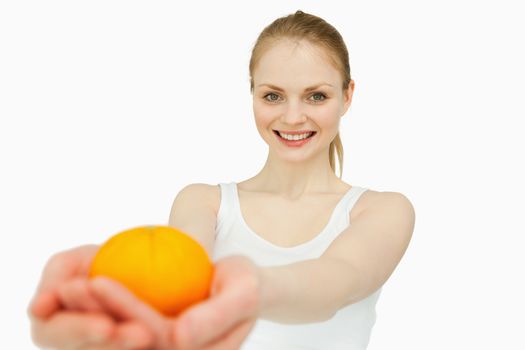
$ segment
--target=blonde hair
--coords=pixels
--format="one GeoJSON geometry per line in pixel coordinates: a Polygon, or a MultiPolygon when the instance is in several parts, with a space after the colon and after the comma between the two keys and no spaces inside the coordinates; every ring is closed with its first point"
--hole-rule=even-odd
{"type": "MultiPolygon", "coordinates": [[[[351,79],[348,51],[341,35],[334,27],[321,18],[299,10],[292,14],[276,19],[261,32],[254,45],[249,65],[250,83],[250,89],[252,93],[254,88],[253,73],[261,57],[273,44],[282,39],[305,40],[324,49],[331,62],[341,74],[343,79],[342,90],[348,90],[351,79]]],[[[339,131],[335,138],[331,143],[329,149],[329,159],[332,170],[336,173],[335,166],[335,153],[337,153],[339,163],[340,177],[342,179],[343,163],[343,147],[339,131]]]]}

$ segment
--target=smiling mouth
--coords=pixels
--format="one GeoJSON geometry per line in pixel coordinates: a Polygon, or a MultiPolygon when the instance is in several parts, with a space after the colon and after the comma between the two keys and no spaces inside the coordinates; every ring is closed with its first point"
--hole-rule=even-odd
{"type": "MultiPolygon", "coordinates": [[[[279,132],[277,130],[273,130],[272,128],[272,130],[274,133],[275,134],[280,138],[284,140],[290,141],[294,141],[295,140],[290,140],[285,138],[281,136],[279,132]]],[[[311,138],[312,137],[315,135],[316,135],[317,132],[313,131],[310,134],[310,135],[303,139],[302,140],[311,138]]]]}

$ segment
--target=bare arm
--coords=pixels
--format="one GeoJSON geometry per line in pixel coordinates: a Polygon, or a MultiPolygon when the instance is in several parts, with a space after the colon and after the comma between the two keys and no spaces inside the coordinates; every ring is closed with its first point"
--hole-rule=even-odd
{"type": "Polygon", "coordinates": [[[282,323],[299,323],[324,321],[332,317],[340,308],[358,301],[371,294],[385,283],[399,262],[407,248],[412,235],[415,222],[415,214],[413,206],[404,195],[394,192],[382,192],[380,198],[368,208],[362,211],[347,229],[334,241],[320,258],[282,266],[262,268],[262,294],[261,317],[282,323]]]}
{"type": "Polygon", "coordinates": [[[177,195],[172,206],[169,218],[169,226],[177,228],[186,233],[199,242],[205,248],[210,258],[213,251],[215,237],[215,231],[217,218],[214,206],[214,201],[218,201],[219,199],[211,185],[197,183],[188,185],[181,190],[177,195]]]}

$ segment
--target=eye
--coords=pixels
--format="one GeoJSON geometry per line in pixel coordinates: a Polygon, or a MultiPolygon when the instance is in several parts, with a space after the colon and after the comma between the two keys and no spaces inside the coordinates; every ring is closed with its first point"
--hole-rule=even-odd
{"type": "Polygon", "coordinates": [[[319,93],[315,93],[311,96],[314,102],[320,102],[326,99],[326,95],[322,93],[318,92],[319,93]]]}
{"type": "Polygon", "coordinates": [[[270,93],[266,94],[263,98],[266,100],[270,102],[274,102],[278,101],[279,96],[277,94],[273,93],[270,93]]]}

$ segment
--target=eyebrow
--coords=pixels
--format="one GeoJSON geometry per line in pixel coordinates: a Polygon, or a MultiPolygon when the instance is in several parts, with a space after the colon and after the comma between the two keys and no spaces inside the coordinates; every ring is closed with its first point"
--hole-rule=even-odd
{"type": "MultiPolygon", "coordinates": [[[[307,92],[318,89],[320,87],[325,85],[327,86],[334,87],[330,84],[326,83],[320,83],[306,88],[305,91],[307,92]]],[[[284,92],[285,91],[281,88],[277,86],[271,84],[267,84],[263,83],[263,84],[256,85],[259,87],[262,86],[266,86],[272,89],[282,92],[284,92]]]]}

